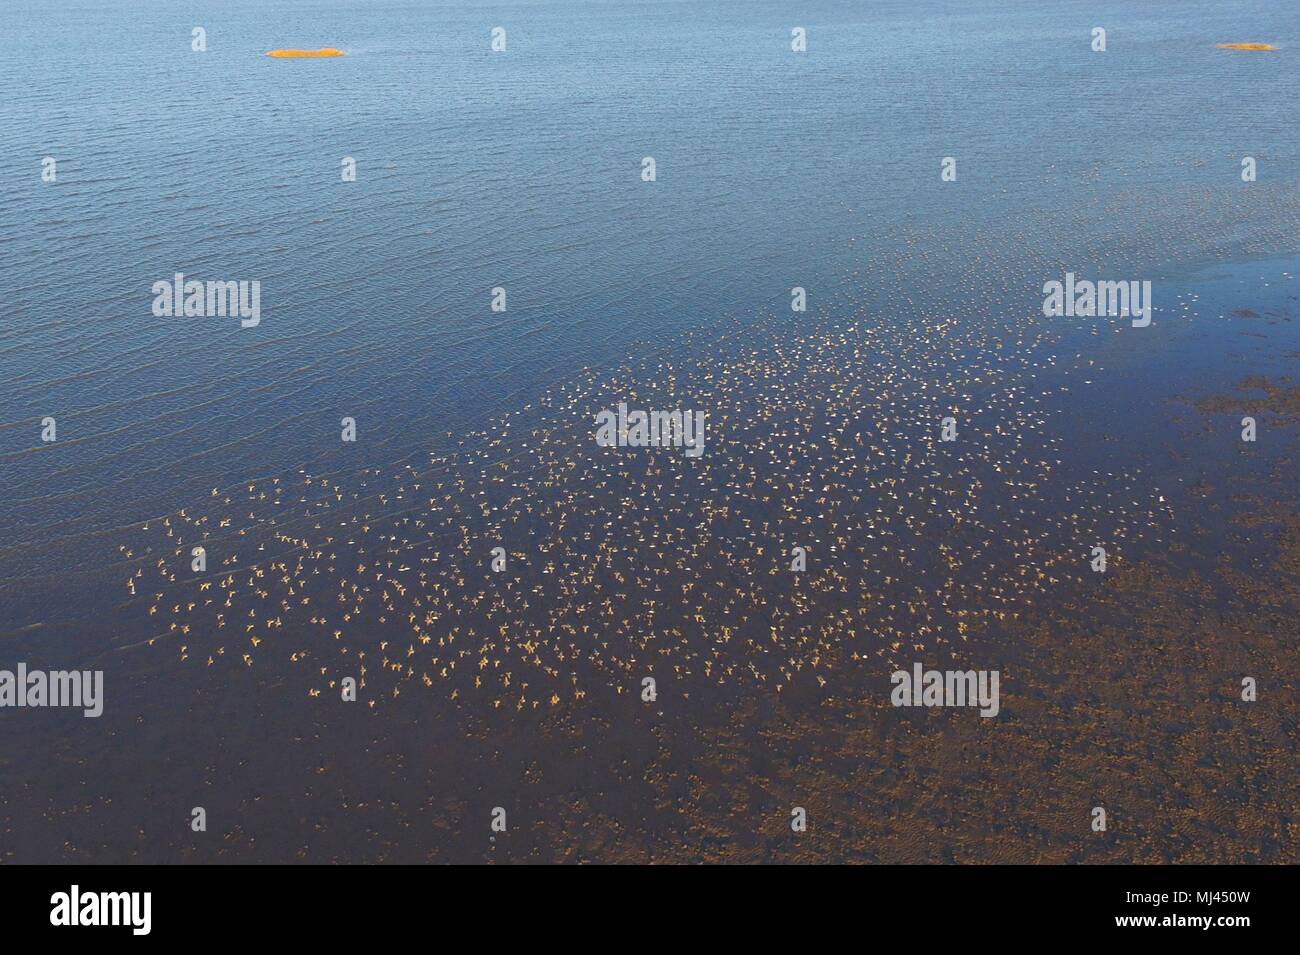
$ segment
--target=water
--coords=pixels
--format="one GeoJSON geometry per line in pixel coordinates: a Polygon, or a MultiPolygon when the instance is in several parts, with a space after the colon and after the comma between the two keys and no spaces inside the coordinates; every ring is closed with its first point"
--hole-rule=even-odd
{"type": "MultiPolygon", "coordinates": [[[[686,361],[772,342],[774,322],[873,323],[882,329],[881,355],[947,362],[898,344],[947,317],[974,329],[969,356],[997,336],[1019,334],[1041,305],[1041,284],[1066,272],[1161,280],[1174,297],[1207,265],[1293,257],[1299,221],[1300,141],[1293,66],[1300,25],[1295,9],[1265,0],[1176,4],[988,2],[778,3],[301,3],[261,0],[192,4],[10,0],[0,17],[0,427],[0,633],[65,639],[67,662],[146,635],[135,618],[114,616],[122,598],[118,548],[145,524],[250,481],[308,470],[356,484],[363,469],[449,452],[513,414],[525,421],[554,388],[662,353],[686,361]],[[261,281],[262,324],[245,330],[235,318],[155,318],[150,287],[179,271],[193,278],[261,281]],[[344,59],[276,60],[262,55],[272,47],[343,47],[344,59]],[[1226,53],[1215,42],[1272,41],[1280,54],[1226,53]],[[790,316],[790,287],[809,289],[809,315],[790,316]],[[341,417],[355,417],[361,441],[339,442],[341,417]],[[790,52],[791,27],[808,29],[808,53],[790,52]],[[506,27],[508,52],[489,52],[489,30],[506,27]],[[1241,182],[1241,157],[1258,159],[1259,181],[1241,182]],[[957,182],[939,182],[942,157],[957,158],[957,182]],[[1108,29],[1108,52],[1090,50],[1092,27],[1108,29]],[[40,443],[44,417],[57,418],[58,442],[40,443]],[[488,309],[493,287],[507,289],[507,313],[488,309]],[[357,182],[340,181],[342,157],[357,160],[357,182]],[[57,159],[57,183],[40,179],[45,156],[57,159]],[[640,180],[644,156],[657,161],[657,182],[640,180]],[[193,27],[206,29],[207,52],[191,51],[193,27]]],[[[1045,355],[1090,348],[1087,329],[1039,326],[1045,355]]],[[[1161,363],[1143,343],[1106,360],[1161,363]]],[[[1059,383],[1044,357],[1041,382],[1059,383]]]]}

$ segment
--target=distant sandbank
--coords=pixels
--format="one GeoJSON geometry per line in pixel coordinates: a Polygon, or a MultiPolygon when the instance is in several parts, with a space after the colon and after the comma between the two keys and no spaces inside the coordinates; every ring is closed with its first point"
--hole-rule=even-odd
{"type": "Polygon", "coordinates": [[[279,58],[307,58],[330,57],[340,57],[346,55],[344,51],[336,48],[323,48],[315,50],[285,49],[278,49],[267,52],[267,56],[279,58]]]}

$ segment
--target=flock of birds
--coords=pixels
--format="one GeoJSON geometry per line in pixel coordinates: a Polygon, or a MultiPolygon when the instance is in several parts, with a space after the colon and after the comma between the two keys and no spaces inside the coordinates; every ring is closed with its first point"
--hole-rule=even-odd
{"type": "Polygon", "coordinates": [[[1161,526],[1169,506],[1135,473],[1081,472],[1065,468],[1051,418],[1070,386],[1049,373],[1058,360],[1040,322],[964,323],[918,305],[909,316],[881,323],[860,312],[852,321],[767,319],[750,324],[743,339],[651,357],[611,370],[587,370],[417,467],[409,463],[341,476],[298,473],[213,491],[202,503],[139,527],[119,549],[134,569],[124,586],[151,621],[149,644],[172,648],[181,660],[216,668],[299,665],[310,695],[337,694],[351,676],[366,706],[421,688],[494,707],[537,708],[581,699],[596,686],[637,694],[646,675],[683,691],[744,681],[779,692],[800,679],[826,688],[841,666],[891,668],[942,652],[1017,618],[1050,588],[1089,576],[1089,551],[1102,541],[1114,557],[1132,538],[1161,526]],[[694,459],[678,448],[604,448],[594,441],[595,415],[623,401],[631,408],[706,412],[706,451],[694,459]],[[956,440],[941,440],[946,417],[953,418],[956,440]],[[207,567],[195,571],[193,548],[202,546],[207,567]],[[803,548],[806,570],[795,570],[796,548],[803,548]]]}

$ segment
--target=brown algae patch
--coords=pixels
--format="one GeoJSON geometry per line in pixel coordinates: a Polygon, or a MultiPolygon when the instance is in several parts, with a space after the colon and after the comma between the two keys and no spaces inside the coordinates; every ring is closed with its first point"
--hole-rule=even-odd
{"type": "Polygon", "coordinates": [[[1220,43],[1215,46],[1220,49],[1255,51],[1276,51],[1279,49],[1271,44],[1263,43],[1220,43]]]}
{"type": "Polygon", "coordinates": [[[1258,374],[1243,379],[1235,384],[1235,393],[1208,396],[1195,402],[1197,409],[1205,414],[1242,413],[1257,414],[1265,412],[1270,413],[1284,420],[1300,420],[1300,386],[1285,380],[1274,381],[1258,374]]]}

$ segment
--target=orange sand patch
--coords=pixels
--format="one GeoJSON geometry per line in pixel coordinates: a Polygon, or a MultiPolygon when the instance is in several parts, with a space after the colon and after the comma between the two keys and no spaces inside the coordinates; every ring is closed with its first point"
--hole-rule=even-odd
{"type": "Polygon", "coordinates": [[[284,58],[338,57],[346,55],[343,50],[332,48],[323,48],[316,50],[280,49],[269,51],[266,55],[271,57],[284,58]]]}
{"type": "Polygon", "coordinates": [[[1246,50],[1259,51],[1276,51],[1278,48],[1270,44],[1264,43],[1222,43],[1215,45],[1221,49],[1246,50]]]}

